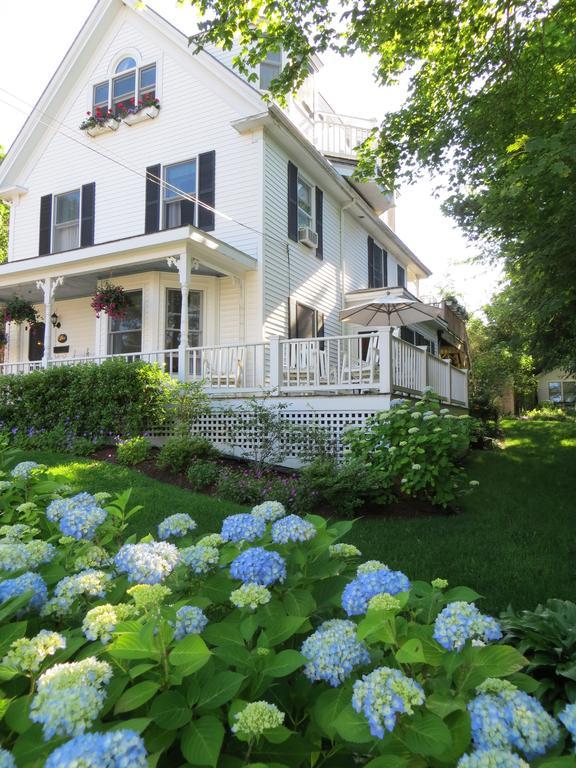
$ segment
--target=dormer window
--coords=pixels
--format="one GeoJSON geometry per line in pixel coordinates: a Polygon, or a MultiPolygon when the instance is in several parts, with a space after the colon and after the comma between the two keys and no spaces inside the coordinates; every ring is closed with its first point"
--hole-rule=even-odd
{"type": "Polygon", "coordinates": [[[138,68],[135,59],[131,57],[125,57],[116,66],[114,74],[110,80],[95,85],[93,89],[93,115],[99,115],[106,114],[109,109],[116,115],[124,116],[124,114],[137,108],[139,103],[151,103],[156,97],[156,63],[151,64],[138,68]]]}
{"type": "Polygon", "coordinates": [[[276,50],[268,51],[265,59],[260,63],[260,88],[263,90],[269,90],[271,82],[280,75],[282,68],[282,52],[280,48],[276,50]]]}

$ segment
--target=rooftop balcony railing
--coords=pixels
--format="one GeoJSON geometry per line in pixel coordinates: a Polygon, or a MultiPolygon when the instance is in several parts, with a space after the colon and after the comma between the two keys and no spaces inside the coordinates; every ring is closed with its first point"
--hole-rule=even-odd
{"type": "Polygon", "coordinates": [[[367,119],[325,112],[316,112],[314,126],[314,143],[317,149],[326,155],[338,158],[349,159],[356,159],[356,148],[366,140],[377,123],[376,119],[367,119]]]}

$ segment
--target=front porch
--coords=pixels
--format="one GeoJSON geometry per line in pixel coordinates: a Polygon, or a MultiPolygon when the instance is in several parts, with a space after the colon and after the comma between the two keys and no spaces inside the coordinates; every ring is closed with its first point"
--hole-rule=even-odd
{"type": "Polygon", "coordinates": [[[108,359],[140,360],[157,364],[170,374],[182,380],[203,382],[208,393],[217,397],[233,397],[267,393],[278,396],[343,395],[419,395],[430,387],[445,403],[465,408],[468,404],[468,388],[467,371],[456,368],[449,362],[430,354],[427,348],[413,345],[396,336],[391,327],[374,333],[303,339],[283,339],[276,337],[263,342],[192,346],[115,354],[97,354],[5,363],[0,366],[0,373],[21,374],[43,367],[89,363],[101,363],[108,359]]]}

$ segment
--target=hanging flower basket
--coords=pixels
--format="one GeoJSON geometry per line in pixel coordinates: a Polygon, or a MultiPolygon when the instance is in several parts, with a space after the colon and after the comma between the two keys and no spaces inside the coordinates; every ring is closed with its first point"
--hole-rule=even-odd
{"type": "Polygon", "coordinates": [[[95,311],[97,318],[103,312],[113,319],[125,317],[127,310],[131,303],[129,296],[122,287],[108,282],[98,289],[91,302],[91,307],[95,311]]]}
{"type": "Polygon", "coordinates": [[[32,325],[38,322],[38,318],[37,313],[34,307],[30,302],[15,296],[7,302],[4,308],[4,320],[6,323],[10,322],[18,324],[26,323],[32,325]]]}

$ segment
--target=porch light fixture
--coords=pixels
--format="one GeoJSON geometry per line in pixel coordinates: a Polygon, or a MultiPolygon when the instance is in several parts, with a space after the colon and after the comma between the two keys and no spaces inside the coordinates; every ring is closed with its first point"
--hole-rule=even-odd
{"type": "Polygon", "coordinates": [[[50,317],[52,326],[55,328],[60,328],[61,324],[59,320],[59,317],[56,312],[53,312],[50,317]]]}

